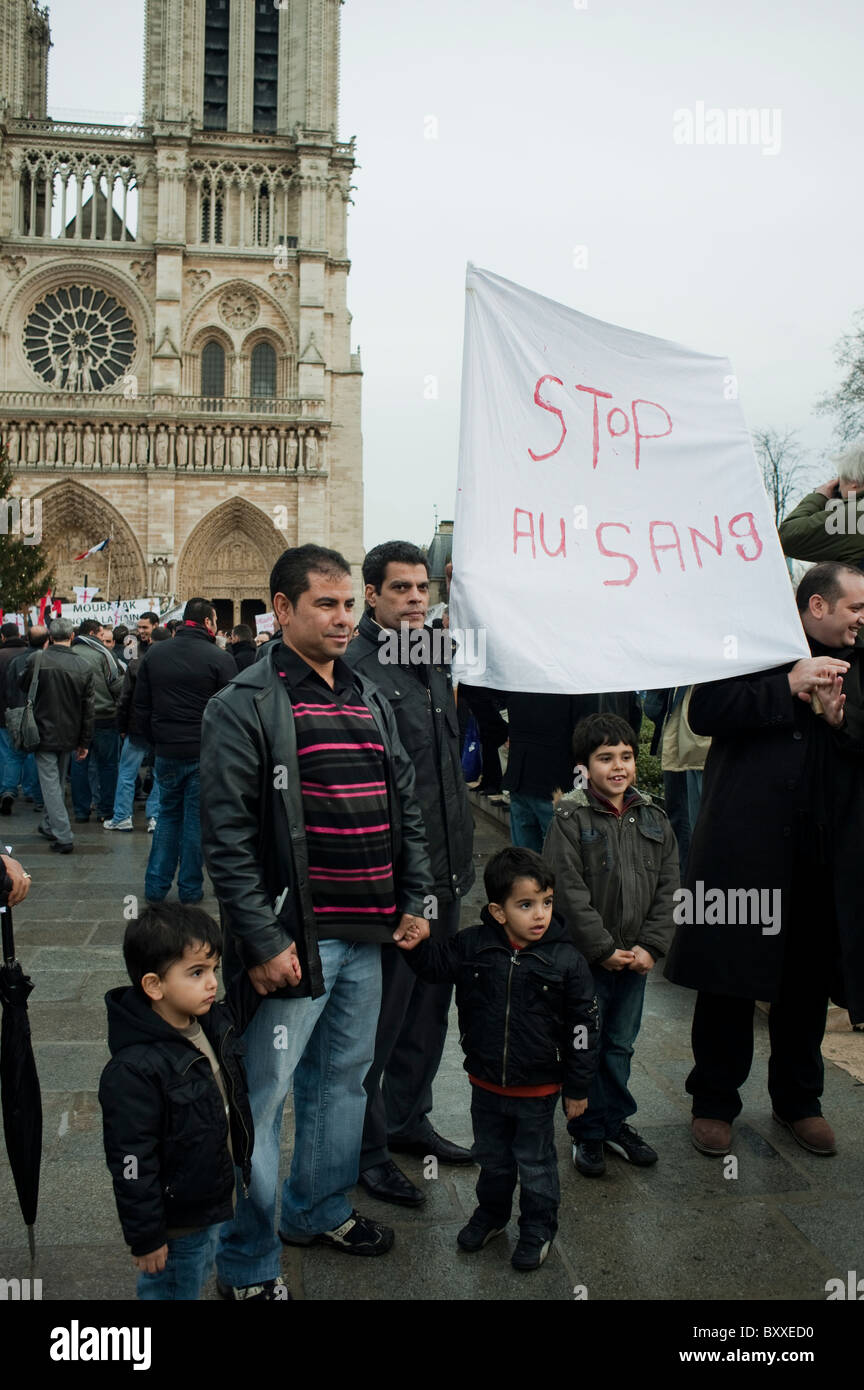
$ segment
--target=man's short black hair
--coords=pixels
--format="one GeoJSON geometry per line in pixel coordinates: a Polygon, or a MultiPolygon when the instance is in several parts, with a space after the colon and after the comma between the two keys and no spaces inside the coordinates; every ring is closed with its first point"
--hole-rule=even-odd
{"type": "Polygon", "coordinates": [[[98,621],[84,619],[79,625],[76,631],[76,635],[81,637],[94,635],[101,630],[102,625],[98,621]]]}
{"type": "Polygon", "coordinates": [[[216,611],[211,601],[200,597],[188,600],[184,608],[183,621],[194,621],[202,626],[207,618],[216,623],[216,611]]]}
{"type": "Polygon", "coordinates": [[[123,642],[129,633],[129,629],[127,625],[123,624],[118,624],[114,629],[114,633],[115,643],[122,645],[123,642]]]}
{"type": "Polygon", "coordinates": [[[620,742],[629,745],[633,750],[634,758],[638,757],[638,739],[631,725],[620,716],[613,713],[600,714],[596,713],[588,716],[579,721],[573,733],[572,748],[576,763],[587,767],[590,755],[603,745],[617,746],[620,742]]]}
{"type": "Polygon", "coordinates": [[[527,848],[508,846],[497,853],[489,860],[484,872],[484,884],[488,902],[503,905],[511,895],[515,882],[522,877],[536,881],[541,891],[554,888],[555,875],[539,854],[527,848]]]}
{"type": "Polygon", "coordinates": [[[4,622],[0,627],[0,634],[5,642],[20,635],[17,624],[12,622],[4,622]]]}
{"type": "Polygon", "coordinates": [[[364,584],[373,586],[376,592],[380,593],[385,579],[388,564],[393,563],[415,566],[423,565],[429,575],[428,556],[417,545],[404,541],[390,541],[376,546],[366,554],[362,568],[364,584]]]}
{"type": "Polygon", "coordinates": [[[175,903],[165,903],[152,907],[148,907],[136,918],[130,921],[124,934],[123,949],[125,964],[132,983],[140,990],[142,978],[152,972],[162,978],[169,967],[183,957],[186,947],[203,946],[209,956],[222,954],[222,936],[220,926],[209,914],[199,907],[175,903]]]}
{"type": "Polygon", "coordinates": [[[856,566],[848,563],[833,561],[826,561],[814,565],[802,578],[796,591],[796,598],[799,614],[808,610],[810,598],[815,595],[820,595],[832,610],[845,591],[843,575],[850,574],[860,579],[864,576],[864,572],[856,566]]]}
{"type": "Polygon", "coordinates": [[[310,588],[309,575],[313,572],[335,579],[350,574],[350,565],[339,552],[314,544],[307,544],[302,546],[287,549],[282,553],[271,571],[270,582],[271,602],[277,593],[282,593],[294,608],[301,594],[310,588]]]}
{"type": "Polygon", "coordinates": [[[172,619],[165,625],[170,634],[173,636],[181,625],[181,620],[177,619],[172,619]]]}
{"type": "Polygon", "coordinates": [[[152,631],[150,635],[151,641],[156,643],[170,639],[172,635],[166,626],[156,626],[152,631]]]}
{"type": "Polygon", "coordinates": [[[158,625],[159,621],[159,615],[152,611],[148,611],[138,615],[136,621],[149,620],[154,625],[158,625]]]}
{"type": "Polygon", "coordinates": [[[254,635],[251,628],[248,625],[240,623],[234,627],[231,635],[240,641],[249,642],[254,641],[254,635]]]}

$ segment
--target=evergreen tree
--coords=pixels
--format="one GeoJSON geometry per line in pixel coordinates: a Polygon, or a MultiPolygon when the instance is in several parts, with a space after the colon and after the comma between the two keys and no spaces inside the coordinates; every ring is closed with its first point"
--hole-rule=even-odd
{"type": "Polygon", "coordinates": [[[31,605],[37,604],[48,587],[53,587],[55,577],[47,568],[47,561],[40,544],[31,541],[41,541],[41,506],[35,506],[31,500],[29,508],[22,509],[20,497],[12,497],[13,476],[6,439],[0,440],[0,606],[5,614],[18,613],[25,614],[31,605]]]}

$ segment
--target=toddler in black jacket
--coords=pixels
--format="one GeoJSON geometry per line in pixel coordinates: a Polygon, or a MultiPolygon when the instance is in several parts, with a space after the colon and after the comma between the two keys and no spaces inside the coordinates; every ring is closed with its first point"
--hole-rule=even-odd
{"type": "Polygon", "coordinates": [[[555,1235],[560,1194],[553,1122],[561,1091],[568,1120],[583,1113],[596,1062],[597,1012],[592,974],[561,919],[552,913],[554,877],[538,853],[510,846],[491,858],[483,876],[489,901],[480,924],[443,941],[430,941],[428,923],[403,945],[410,965],[422,978],[434,982],[454,981],[465,1064],[472,1086],[473,1155],[481,1170],[477,1184],[477,1210],[456,1238],[462,1251],[477,1252],[502,1231],[509,1222],[518,1173],[520,1185],[520,1236],[511,1262],[520,1271],[536,1270],[546,1257],[555,1235]]]}
{"type": "MultiPolygon", "coordinates": [[[[106,997],[112,1058],[102,1073],[99,1090],[106,1153],[123,1231],[140,1274],[136,1291],[142,1300],[197,1300],[213,1266],[220,1225],[233,1216],[235,1164],[248,1185],[254,1136],[239,1038],[262,1001],[244,970],[231,985],[224,1001],[215,1003],[222,934],[217,923],[199,907],[160,903],[129,923],[124,938],[124,957],[133,985],[110,991],[106,997]]],[[[289,1298],[287,1289],[279,1279],[246,1294],[261,1299],[289,1298]]]]}

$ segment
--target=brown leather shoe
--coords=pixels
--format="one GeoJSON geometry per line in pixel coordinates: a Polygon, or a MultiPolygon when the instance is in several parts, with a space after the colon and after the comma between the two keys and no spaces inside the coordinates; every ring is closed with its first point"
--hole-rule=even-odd
{"type": "Polygon", "coordinates": [[[837,1152],[834,1132],[823,1116],[806,1117],[793,1121],[786,1121],[772,1111],[772,1116],[775,1121],[788,1129],[798,1144],[808,1151],[820,1156],[831,1156],[837,1152]]]}
{"type": "Polygon", "coordinates": [[[691,1124],[691,1138],[694,1145],[700,1152],[710,1156],[723,1156],[729,1152],[731,1147],[732,1128],[730,1123],[718,1119],[703,1117],[693,1117],[691,1124]]]}

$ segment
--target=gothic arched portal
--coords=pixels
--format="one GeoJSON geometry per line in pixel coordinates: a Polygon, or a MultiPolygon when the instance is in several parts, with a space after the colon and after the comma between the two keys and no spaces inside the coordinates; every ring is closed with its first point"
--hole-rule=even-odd
{"type": "Polygon", "coordinates": [[[177,593],[184,599],[200,596],[212,599],[217,605],[221,626],[228,626],[229,612],[233,614],[232,625],[240,622],[244,601],[253,600],[270,607],[269,575],[276,560],[285,548],[285,541],[266,514],[242,498],[234,497],[213,508],[192,531],[181,552],[178,568],[177,593]]]}
{"type": "Polygon", "coordinates": [[[74,587],[83,586],[86,573],[88,586],[100,588],[99,598],[118,597],[132,599],[147,596],[148,590],[145,561],[134,532],[120,511],[94,490],[70,480],[64,480],[46,488],[36,495],[42,504],[42,545],[56,576],[55,594],[74,601],[74,587]],[[80,562],[73,558],[106,538],[110,538],[110,546],[80,562]],[[110,595],[108,591],[109,550],[110,554],[110,595]]]}

